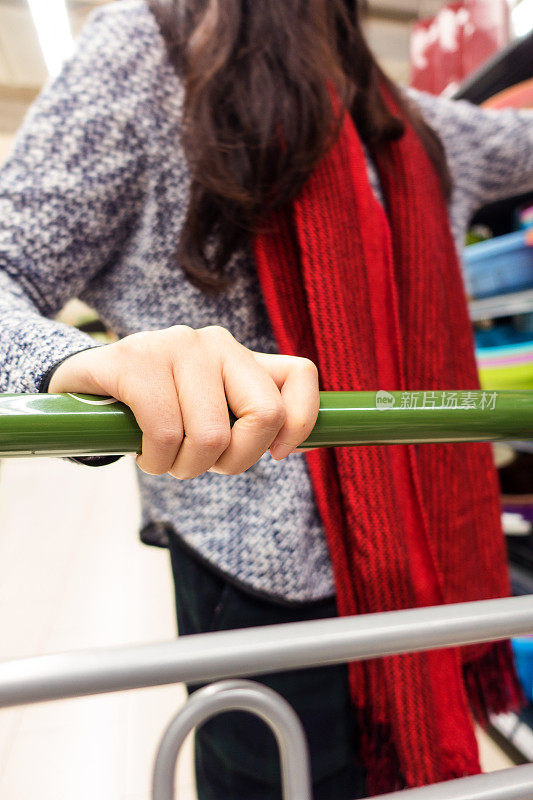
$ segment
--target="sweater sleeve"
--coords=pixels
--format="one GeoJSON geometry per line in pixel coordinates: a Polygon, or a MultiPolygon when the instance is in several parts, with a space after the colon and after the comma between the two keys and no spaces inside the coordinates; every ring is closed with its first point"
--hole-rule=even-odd
{"type": "Polygon", "coordinates": [[[455,101],[409,89],[409,97],[419,106],[425,119],[442,138],[454,184],[454,192],[461,197],[463,207],[470,215],[486,204],[508,197],[533,190],[533,111],[505,110],[491,110],[478,107],[466,101],[455,101]]]}
{"type": "Polygon", "coordinates": [[[111,269],[125,245],[142,203],[145,183],[146,160],[137,123],[138,111],[146,91],[146,75],[142,67],[142,30],[136,41],[135,18],[130,22],[109,8],[94,12],[79,38],[75,55],[67,62],[58,78],[49,83],[31,108],[17,136],[12,153],[0,171],[0,392],[37,392],[44,374],[58,361],[95,343],[87,334],[53,320],[66,301],[75,296],[101,272],[111,269]]]}

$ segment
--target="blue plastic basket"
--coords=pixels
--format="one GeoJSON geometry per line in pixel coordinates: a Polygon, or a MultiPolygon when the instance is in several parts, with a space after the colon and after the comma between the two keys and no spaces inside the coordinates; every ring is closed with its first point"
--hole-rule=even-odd
{"type": "Polygon", "coordinates": [[[464,252],[464,269],[467,292],[472,297],[481,298],[533,287],[533,236],[531,230],[522,230],[468,246],[464,252]]]}
{"type": "Polygon", "coordinates": [[[518,674],[525,693],[528,700],[533,701],[533,636],[513,638],[512,642],[518,674]]]}

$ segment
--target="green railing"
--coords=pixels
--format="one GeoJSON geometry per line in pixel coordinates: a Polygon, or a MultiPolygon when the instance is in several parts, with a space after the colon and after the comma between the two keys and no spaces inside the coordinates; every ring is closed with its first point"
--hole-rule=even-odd
{"type": "MultiPolygon", "coordinates": [[[[322,392],[318,420],[305,446],[312,447],[378,444],[512,440],[533,438],[533,391],[420,391],[407,392],[322,392]]],[[[114,399],[72,394],[55,395],[43,394],[0,395],[0,453],[2,457],[25,456],[57,456],[138,453],[141,447],[141,433],[130,409],[114,399]]]]}
{"type": "MultiPolygon", "coordinates": [[[[204,681],[336,663],[501,639],[513,634],[533,632],[533,601],[530,596],[408,610],[185,637],[181,640],[142,646],[43,656],[0,663],[0,707],[29,703],[187,681],[204,681]]],[[[487,441],[533,438],[533,392],[420,391],[410,392],[323,392],[317,423],[305,445],[309,447],[405,443],[487,441]]],[[[141,446],[141,434],[131,410],[115,400],[84,395],[0,395],[0,457],[137,453],[141,446]]],[[[296,715],[281,697],[255,683],[227,679],[196,692],[169,725],[159,745],[153,773],[152,800],[173,800],[175,763],[182,741],[191,729],[223,710],[238,709],[255,713],[268,723],[277,737],[282,767],[284,800],[312,800],[309,759],[305,739],[296,715]]],[[[495,773],[466,778],[385,796],[393,800],[531,800],[533,796],[533,764],[495,773]]]]}

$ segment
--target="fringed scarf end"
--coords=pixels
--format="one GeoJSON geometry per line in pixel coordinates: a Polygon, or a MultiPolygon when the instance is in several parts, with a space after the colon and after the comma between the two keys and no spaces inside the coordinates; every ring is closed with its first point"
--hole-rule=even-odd
{"type": "Polygon", "coordinates": [[[464,677],[472,712],[477,722],[483,726],[487,726],[491,715],[520,710],[525,704],[526,700],[516,672],[511,645],[509,641],[494,643],[481,657],[465,664],[464,669],[464,677]]]}

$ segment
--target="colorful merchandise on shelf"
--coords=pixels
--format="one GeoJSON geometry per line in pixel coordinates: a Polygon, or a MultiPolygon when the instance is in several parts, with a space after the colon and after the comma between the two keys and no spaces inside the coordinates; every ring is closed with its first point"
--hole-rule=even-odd
{"type": "Polygon", "coordinates": [[[528,204],[528,205],[517,210],[518,223],[518,227],[523,228],[529,228],[533,227],[533,204],[528,204]]]}
{"type": "Polygon", "coordinates": [[[502,91],[490,98],[482,104],[484,107],[493,109],[516,108],[533,108],[533,79],[528,79],[512,86],[502,91]]]}
{"type": "Polygon", "coordinates": [[[464,266],[466,287],[470,297],[481,298],[533,287],[533,229],[527,229],[504,235],[466,247],[464,253],[464,266]]]}
{"type": "Polygon", "coordinates": [[[469,228],[466,235],[465,246],[467,246],[483,241],[493,238],[493,234],[489,227],[485,225],[474,225],[469,228]]]}
{"type": "Polygon", "coordinates": [[[530,536],[532,529],[532,525],[530,521],[524,518],[524,516],[518,512],[514,511],[513,512],[505,511],[502,514],[502,522],[503,530],[506,536],[530,536]]]}
{"type": "Polygon", "coordinates": [[[531,314],[523,314],[512,318],[512,324],[508,322],[492,324],[488,327],[476,330],[475,335],[476,346],[481,352],[480,354],[483,359],[486,355],[490,358],[502,356],[505,356],[505,350],[499,349],[519,344],[533,344],[533,319],[531,314]],[[525,317],[528,324],[522,324],[522,318],[525,317]],[[488,350],[492,352],[484,352],[488,350]]]}
{"type": "Polygon", "coordinates": [[[524,342],[493,347],[480,347],[476,348],[476,355],[482,388],[489,390],[500,389],[533,389],[533,341],[524,342]]]}
{"type": "Polygon", "coordinates": [[[528,700],[533,701],[533,636],[516,637],[512,641],[518,675],[528,700]]]}

